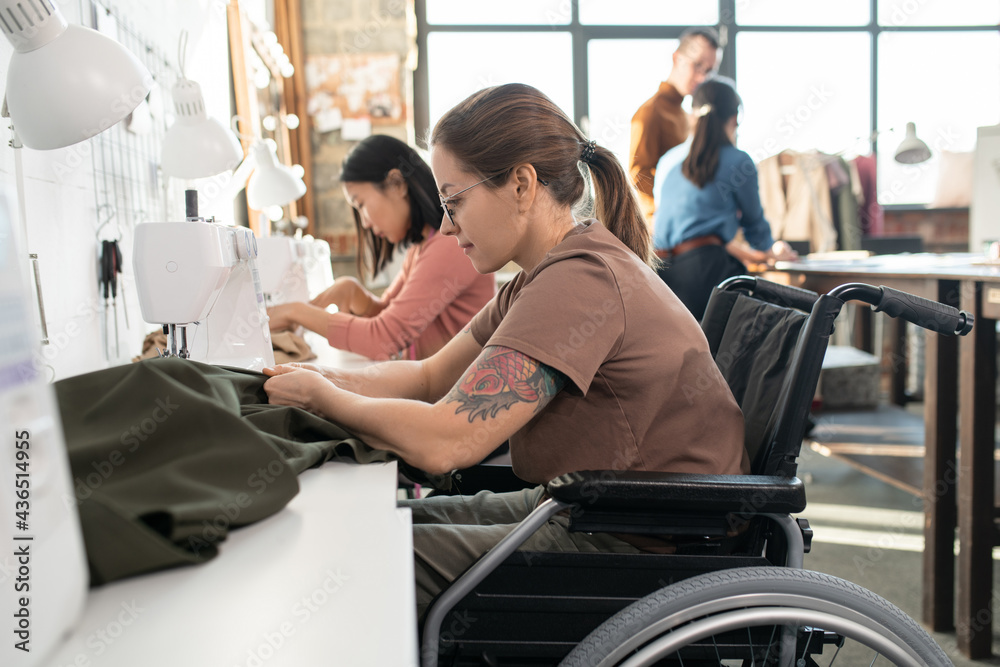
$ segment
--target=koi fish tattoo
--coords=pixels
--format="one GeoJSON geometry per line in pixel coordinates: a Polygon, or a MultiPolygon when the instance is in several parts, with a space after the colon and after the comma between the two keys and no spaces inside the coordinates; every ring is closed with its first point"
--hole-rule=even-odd
{"type": "Polygon", "coordinates": [[[468,412],[470,424],[478,417],[496,417],[501,409],[508,409],[513,405],[520,402],[526,403],[537,402],[536,411],[565,386],[568,380],[564,374],[518,351],[503,346],[489,346],[461,380],[455,386],[446,398],[447,402],[459,403],[455,414],[468,412]]]}

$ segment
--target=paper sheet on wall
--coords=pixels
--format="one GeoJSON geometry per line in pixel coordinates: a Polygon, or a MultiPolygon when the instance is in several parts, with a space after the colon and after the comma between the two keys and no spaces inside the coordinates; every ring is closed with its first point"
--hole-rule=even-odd
{"type": "Polygon", "coordinates": [[[356,119],[344,118],[341,129],[341,139],[347,141],[359,141],[369,137],[372,133],[372,123],[370,119],[362,118],[356,119]]]}
{"type": "Polygon", "coordinates": [[[313,128],[319,133],[325,133],[341,129],[343,122],[343,116],[339,108],[333,108],[321,111],[315,114],[313,118],[313,128]]]}
{"type": "MultiPolygon", "coordinates": [[[[347,119],[367,120],[368,125],[395,124],[402,122],[406,116],[400,56],[394,53],[367,53],[363,54],[326,54],[309,56],[306,61],[306,82],[308,93],[308,112],[315,119],[337,109],[344,120],[344,131],[355,137],[362,126],[348,127],[347,119]]],[[[327,115],[325,121],[335,121],[337,116],[327,115]]]]}

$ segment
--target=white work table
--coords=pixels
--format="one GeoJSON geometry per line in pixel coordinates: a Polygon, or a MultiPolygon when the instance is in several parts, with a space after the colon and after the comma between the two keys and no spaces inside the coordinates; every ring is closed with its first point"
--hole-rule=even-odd
{"type": "Polygon", "coordinates": [[[361,465],[330,463],[300,475],[301,491],[287,506],[268,519],[232,532],[216,558],[206,563],[127,579],[91,590],[75,632],[45,664],[51,666],[142,667],[310,667],[314,665],[417,667],[417,656],[410,510],[395,508],[396,464],[361,465]]]}
{"type": "MultiPolygon", "coordinates": [[[[130,578],[91,590],[74,632],[44,664],[48,667],[302,667],[337,665],[356,667],[414,667],[418,665],[410,510],[396,507],[397,472],[395,463],[360,465],[345,463],[329,463],[299,475],[300,491],[285,508],[265,520],[231,532],[216,558],[206,563],[130,578]]],[[[357,368],[372,363],[328,348],[320,354],[321,363],[357,368]]]]}
{"type": "Polygon", "coordinates": [[[305,362],[348,370],[355,370],[364,368],[379,363],[356,353],[338,349],[330,346],[324,337],[318,334],[306,331],[303,336],[317,357],[305,362]]]}

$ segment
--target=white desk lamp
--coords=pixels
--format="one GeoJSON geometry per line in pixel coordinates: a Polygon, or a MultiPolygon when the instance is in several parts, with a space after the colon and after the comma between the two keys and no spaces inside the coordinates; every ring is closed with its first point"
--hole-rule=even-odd
{"type": "Polygon", "coordinates": [[[252,209],[261,210],[276,206],[284,206],[302,197],[306,191],[306,187],[300,175],[295,172],[294,168],[286,166],[278,162],[276,154],[276,144],[271,140],[256,141],[251,147],[251,154],[256,166],[247,186],[248,202],[252,209]]]}
{"type": "Polygon", "coordinates": [[[0,28],[15,49],[8,67],[6,98],[9,114],[24,145],[30,148],[44,150],[65,147],[87,139],[107,129],[126,117],[145,97],[152,85],[152,76],[135,56],[115,41],[93,30],[68,23],[52,0],[0,0],[0,28]]]}
{"type": "Polygon", "coordinates": [[[185,179],[195,179],[208,177],[230,170],[243,159],[243,148],[232,132],[216,119],[208,116],[203,94],[199,83],[186,78],[185,67],[187,32],[182,30],[179,40],[178,49],[178,61],[181,77],[173,87],[172,92],[176,120],[164,135],[161,153],[161,169],[165,175],[185,179]]]}
{"type": "Polygon", "coordinates": [[[306,186],[301,177],[294,168],[281,164],[277,159],[275,142],[270,139],[256,139],[250,146],[247,156],[221,186],[211,191],[205,187],[203,209],[209,212],[219,214],[221,207],[229,206],[242,189],[246,188],[248,205],[254,210],[263,211],[278,207],[282,207],[302,197],[306,191],[306,186]]]}
{"type": "Polygon", "coordinates": [[[182,77],[172,89],[176,120],[164,136],[161,157],[161,167],[165,175],[186,179],[194,179],[212,176],[231,169],[243,159],[242,147],[234,134],[219,121],[207,115],[200,84],[182,77]]]}
{"type": "Polygon", "coordinates": [[[894,157],[895,161],[902,164],[916,164],[924,162],[931,157],[931,152],[926,143],[919,139],[916,135],[915,124],[909,121],[906,125],[906,131],[904,139],[897,148],[894,157]]]}
{"type": "Polygon", "coordinates": [[[5,483],[0,492],[0,506],[8,518],[0,530],[5,550],[31,554],[16,566],[25,565],[29,574],[22,589],[9,588],[0,598],[0,616],[13,620],[16,639],[5,641],[0,649],[0,664],[41,665],[80,615],[89,582],[84,549],[64,441],[53,394],[38,373],[26,287],[27,264],[23,261],[28,240],[20,146],[44,150],[68,146],[93,136],[122,120],[145,98],[153,79],[137,58],[113,40],[93,30],[68,24],[52,0],[0,0],[0,29],[14,47],[7,74],[4,115],[11,119],[20,225],[9,224],[7,197],[0,198],[0,281],[4,298],[0,298],[0,378],[0,422],[18,431],[17,446],[0,459],[0,472],[5,483]],[[15,505],[26,500],[14,494],[16,479],[29,479],[27,505],[15,505]],[[18,506],[24,511],[23,525],[12,520],[18,506]]]}

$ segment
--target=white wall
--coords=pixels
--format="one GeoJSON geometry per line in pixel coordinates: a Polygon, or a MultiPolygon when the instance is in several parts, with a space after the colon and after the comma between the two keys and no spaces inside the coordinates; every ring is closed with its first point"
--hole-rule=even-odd
{"type": "Polygon", "coordinates": [[[972,199],[970,207],[970,228],[969,251],[978,253],[984,250],[983,245],[985,241],[1000,240],[1000,125],[978,128],[978,137],[974,160],[974,168],[972,190],[972,199]]]}
{"type": "MultiPolygon", "coordinates": [[[[93,166],[97,138],[82,144],[52,151],[22,150],[29,253],[38,253],[50,344],[41,348],[41,362],[48,367],[48,377],[59,379],[125,362],[139,353],[143,337],[156,327],[142,322],[131,268],[133,217],[123,215],[121,249],[124,255],[124,284],[130,327],[126,327],[121,302],[118,307],[120,353],[109,360],[105,354],[103,301],[98,292],[97,253],[100,246],[95,231],[99,223],[97,207],[98,192],[107,192],[93,166]]],[[[233,115],[230,106],[225,0],[103,0],[102,5],[127,20],[133,31],[165,57],[169,64],[167,81],[158,81],[167,110],[172,110],[169,94],[177,67],[178,38],[183,29],[189,31],[185,74],[202,85],[209,114],[224,120],[233,115]]],[[[148,219],[180,219],[183,213],[182,183],[170,183],[171,197],[164,196],[162,187],[156,198],[157,210],[148,212],[148,219]]],[[[9,133],[4,121],[0,133],[0,182],[15,190],[14,151],[8,144],[9,133]]],[[[90,26],[91,0],[54,0],[69,22],[90,26]]],[[[5,85],[8,61],[14,50],[6,40],[0,38],[0,85],[5,85]]],[[[152,166],[120,163],[114,155],[97,163],[111,165],[113,173],[129,168],[135,173],[152,166]]],[[[117,193],[117,202],[128,201],[128,193],[117,193]]],[[[107,132],[125,132],[118,125],[107,132]]],[[[173,122],[168,115],[162,123],[173,122]]],[[[113,323],[110,334],[113,347],[113,323]]]]}

